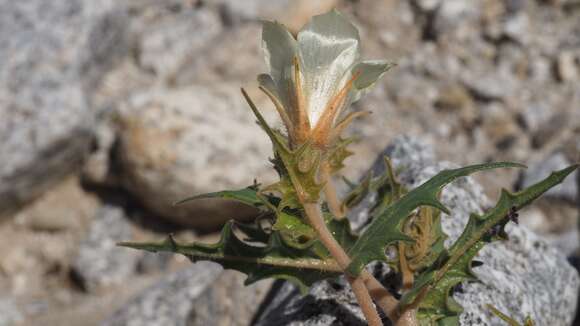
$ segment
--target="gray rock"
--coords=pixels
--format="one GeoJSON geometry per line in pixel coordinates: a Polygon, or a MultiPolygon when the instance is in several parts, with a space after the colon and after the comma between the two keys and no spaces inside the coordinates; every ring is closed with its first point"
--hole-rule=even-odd
{"type": "MultiPolygon", "coordinates": [[[[537,162],[524,171],[522,177],[522,187],[527,187],[541,180],[549,175],[553,171],[562,169],[571,165],[570,163],[564,154],[558,152],[543,160],[537,162]]],[[[545,194],[549,196],[563,199],[572,203],[576,201],[578,194],[578,185],[576,182],[576,175],[579,173],[576,171],[561,184],[555,187],[545,194]]]]}
{"type": "Polygon", "coordinates": [[[160,282],[138,295],[103,322],[101,326],[154,326],[161,325],[186,326],[194,307],[195,300],[209,287],[214,283],[221,273],[221,266],[208,262],[200,262],[167,276],[160,282]]]}
{"type": "MultiPolygon", "coordinates": [[[[462,304],[465,310],[461,317],[462,325],[503,325],[504,323],[491,315],[484,305],[490,303],[517,320],[523,320],[528,314],[540,325],[563,325],[570,324],[574,317],[578,292],[580,284],[578,274],[559,251],[551,247],[542,239],[523,227],[510,224],[508,230],[510,237],[508,241],[495,243],[484,248],[478,258],[485,265],[473,269],[483,283],[468,283],[463,286],[464,291],[454,296],[462,304]]],[[[338,284],[334,281],[323,281],[315,285],[306,296],[301,297],[293,286],[286,284],[277,293],[271,304],[264,311],[256,325],[364,325],[350,289],[340,278],[338,284]]],[[[458,180],[445,188],[442,194],[442,201],[452,212],[450,216],[443,214],[443,229],[449,236],[447,246],[461,234],[470,213],[480,212],[491,204],[480,187],[472,178],[468,177],[458,180]]],[[[409,153],[406,159],[398,154],[420,146],[407,138],[399,138],[386,153],[392,153],[395,167],[407,167],[399,176],[400,181],[412,188],[419,185],[442,169],[453,167],[450,163],[418,162],[414,160],[432,156],[419,153],[409,153]]]]}
{"type": "Polygon", "coordinates": [[[205,200],[174,206],[175,201],[197,194],[228,189],[242,188],[252,184],[254,177],[265,183],[274,176],[267,159],[270,154],[271,146],[267,137],[254,122],[254,118],[244,102],[238,89],[230,86],[209,88],[200,86],[194,86],[177,90],[157,89],[131,97],[119,110],[120,134],[119,158],[123,176],[123,184],[131,191],[151,210],[175,222],[190,226],[211,229],[218,226],[227,219],[249,217],[256,213],[253,209],[240,204],[213,200],[205,200]]]}
{"type": "Polygon", "coordinates": [[[432,19],[430,31],[431,34],[436,37],[442,36],[443,34],[452,35],[459,38],[463,38],[467,36],[467,32],[480,14],[480,10],[479,6],[468,5],[467,3],[456,0],[452,0],[450,1],[441,1],[435,9],[432,19]]]}
{"type": "Polygon", "coordinates": [[[288,9],[288,4],[291,2],[287,0],[276,0],[272,1],[264,0],[250,0],[242,2],[234,0],[214,0],[213,3],[221,7],[222,13],[230,24],[237,23],[248,20],[252,20],[279,15],[284,9],[288,9]]]}
{"type": "Polygon", "coordinates": [[[262,19],[275,20],[279,21],[289,27],[291,31],[296,31],[304,25],[311,16],[325,12],[337,6],[337,0],[321,0],[317,1],[299,0],[295,1],[283,0],[247,0],[242,2],[234,0],[214,0],[209,2],[210,5],[217,5],[220,9],[222,18],[227,25],[233,25],[249,21],[258,21],[262,19]]]}
{"type": "Polygon", "coordinates": [[[558,55],[556,66],[557,77],[564,82],[568,82],[577,80],[580,75],[580,66],[576,62],[580,62],[580,53],[575,53],[571,51],[564,51],[558,55]]]}
{"type": "Polygon", "coordinates": [[[11,326],[16,325],[22,321],[23,321],[24,317],[18,308],[14,301],[9,298],[0,298],[0,326],[11,326]]]}
{"type": "Polygon", "coordinates": [[[192,83],[203,84],[210,84],[221,83],[225,80],[233,84],[238,83],[242,84],[250,78],[264,71],[264,63],[263,54],[260,37],[261,33],[261,25],[259,22],[242,24],[223,33],[214,40],[213,45],[203,52],[203,58],[212,58],[208,60],[197,60],[194,67],[183,69],[176,75],[176,85],[187,85],[192,83]],[[233,57],[231,53],[237,53],[233,57]]]}
{"type": "MultiPolygon", "coordinates": [[[[107,1],[93,1],[67,0],[54,2],[36,1],[18,2],[2,0],[0,4],[0,61],[2,65],[0,72],[0,145],[0,214],[16,209],[31,199],[39,195],[64,176],[69,174],[78,168],[89,147],[95,115],[88,102],[88,97],[83,88],[89,77],[84,72],[99,64],[100,75],[106,67],[95,61],[95,57],[88,55],[91,41],[99,41],[100,46],[105,48],[112,43],[100,37],[100,32],[95,29],[104,18],[107,11],[111,6],[107,1]]],[[[91,78],[97,78],[94,73],[91,78]]]]}
{"type": "Polygon", "coordinates": [[[176,12],[169,10],[161,11],[154,15],[145,15],[134,20],[140,22],[140,27],[133,27],[139,30],[140,37],[138,42],[139,56],[139,65],[144,69],[152,72],[160,79],[166,82],[171,82],[180,71],[204,57],[199,54],[213,43],[213,39],[222,31],[222,25],[217,12],[204,8],[200,9],[189,9],[176,12]]]}
{"type": "Polygon", "coordinates": [[[225,326],[243,326],[250,325],[259,306],[271,287],[272,280],[265,280],[248,286],[244,286],[245,275],[236,271],[227,270],[223,272],[217,280],[211,286],[192,302],[192,309],[189,315],[187,326],[204,326],[208,325],[225,326]]]}
{"type": "Polygon", "coordinates": [[[113,185],[117,183],[111,164],[111,158],[110,156],[116,141],[116,133],[111,123],[106,123],[109,121],[105,120],[102,123],[98,124],[95,128],[93,143],[93,149],[85,161],[82,170],[82,176],[84,181],[94,184],[107,185],[113,185]]]}
{"type": "Polygon", "coordinates": [[[53,186],[50,191],[42,195],[32,203],[28,205],[13,216],[14,222],[19,225],[31,230],[45,232],[59,232],[76,230],[81,231],[95,215],[96,211],[100,205],[97,198],[84,191],[78,178],[73,176],[64,180],[59,184],[53,186]]]}
{"type": "Polygon", "coordinates": [[[396,137],[391,144],[387,147],[379,158],[375,162],[372,167],[372,168],[376,176],[384,171],[383,156],[388,156],[391,162],[397,171],[398,175],[402,182],[409,184],[414,183],[410,180],[404,178],[410,178],[411,171],[415,171],[424,166],[431,163],[435,160],[435,156],[433,148],[424,143],[406,135],[402,135],[396,137]]]}
{"type": "Polygon", "coordinates": [[[442,0],[413,0],[414,4],[421,10],[425,12],[431,12],[435,10],[440,4],[442,0]]]}
{"type": "Polygon", "coordinates": [[[174,255],[171,253],[159,253],[145,252],[142,257],[138,261],[136,267],[138,272],[144,274],[152,273],[161,271],[165,271],[169,266],[171,260],[174,255]]]}
{"type": "Polygon", "coordinates": [[[553,247],[567,257],[574,257],[580,246],[580,233],[577,226],[577,220],[578,212],[576,208],[560,200],[555,199],[553,197],[543,199],[531,206],[523,210],[520,215],[523,217],[519,222],[547,241],[553,247]]]}
{"type": "Polygon", "coordinates": [[[354,295],[346,281],[342,276],[337,281],[322,281],[312,286],[309,292],[306,296],[302,296],[297,288],[293,285],[287,282],[282,284],[279,288],[275,288],[275,295],[268,305],[254,326],[282,325],[289,326],[315,325],[320,326],[328,325],[361,326],[367,325],[354,295]]]}
{"type": "Polygon", "coordinates": [[[505,74],[498,74],[494,72],[491,73],[487,72],[475,75],[471,71],[464,73],[463,81],[467,88],[473,93],[474,97],[486,101],[501,100],[513,94],[516,88],[517,82],[512,76],[505,74]]]}
{"type": "Polygon", "coordinates": [[[505,325],[485,308],[485,304],[491,304],[516,320],[521,321],[530,316],[537,325],[570,325],[574,319],[578,293],[579,280],[577,271],[568,263],[560,251],[550,246],[541,238],[524,228],[509,225],[507,229],[510,240],[504,243],[495,243],[483,248],[478,257],[485,264],[473,270],[482,282],[465,285],[463,293],[456,293],[455,298],[466,310],[461,316],[461,325],[505,325]]]}
{"type": "Polygon", "coordinates": [[[136,296],[103,322],[102,326],[130,326],[134,325],[145,326],[170,325],[178,326],[233,325],[246,325],[250,324],[264,297],[270,289],[271,281],[262,281],[246,287],[244,283],[245,275],[235,271],[228,271],[222,272],[222,268],[217,264],[209,262],[200,262],[164,277],[157,283],[136,296]]]}
{"type": "Polygon", "coordinates": [[[78,254],[72,263],[72,268],[73,274],[82,287],[88,291],[94,291],[102,287],[110,286],[121,283],[134,273],[138,259],[142,253],[125,248],[120,248],[115,244],[121,241],[125,241],[132,238],[132,230],[123,210],[118,207],[106,205],[101,207],[89,228],[88,233],[79,246],[78,254]]]}
{"type": "Polygon", "coordinates": [[[508,37],[512,39],[521,44],[526,45],[529,41],[530,37],[528,35],[530,29],[529,26],[529,16],[524,14],[516,14],[507,19],[504,25],[504,34],[508,37]]]}

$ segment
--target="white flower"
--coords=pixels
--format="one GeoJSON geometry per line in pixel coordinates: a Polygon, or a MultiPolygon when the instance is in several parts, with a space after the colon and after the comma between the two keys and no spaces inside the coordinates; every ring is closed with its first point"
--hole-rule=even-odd
{"type": "Polygon", "coordinates": [[[331,138],[332,131],[340,125],[338,118],[345,108],[355,101],[387,71],[393,64],[383,61],[360,61],[360,41],[357,29],[338,11],[333,10],[325,14],[316,16],[300,31],[296,40],[284,26],[276,22],[264,22],[262,35],[264,52],[270,73],[258,76],[260,87],[274,103],[288,131],[291,144],[298,145],[310,140],[321,146],[327,145],[331,138]]]}

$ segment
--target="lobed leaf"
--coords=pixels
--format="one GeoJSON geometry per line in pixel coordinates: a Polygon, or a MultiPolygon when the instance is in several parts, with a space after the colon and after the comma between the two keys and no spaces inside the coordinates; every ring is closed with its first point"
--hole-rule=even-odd
{"type": "Polygon", "coordinates": [[[234,232],[234,228],[238,223],[230,221],[222,229],[220,241],[213,244],[206,244],[194,242],[187,244],[179,244],[170,235],[166,241],[155,243],[145,243],[123,242],[118,244],[121,246],[153,252],[169,252],[182,254],[194,262],[205,260],[221,264],[224,268],[240,271],[248,276],[245,283],[247,285],[263,279],[270,278],[285,279],[293,282],[299,286],[303,292],[316,281],[334,277],[340,275],[340,269],[336,262],[330,257],[320,257],[320,253],[316,253],[311,246],[300,248],[288,246],[278,232],[272,232],[267,243],[263,246],[252,245],[240,239],[234,232]]]}
{"type": "Polygon", "coordinates": [[[233,200],[246,204],[246,205],[262,209],[267,209],[265,199],[267,199],[270,203],[273,199],[272,197],[268,198],[261,198],[258,193],[258,185],[253,185],[242,189],[236,190],[229,190],[209,193],[188,197],[179,201],[175,202],[174,205],[179,205],[191,201],[201,199],[219,198],[233,200]]]}
{"type": "Polygon", "coordinates": [[[521,164],[506,162],[481,164],[455,169],[441,171],[434,177],[408,193],[392,204],[374,218],[370,225],[347,254],[352,257],[352,261],[346,271],[352,275],[358,275],[367,264],[373,261],[387,261],[385,253],[387,246],[397,241],[412,242],[413,239],[403,233],[402,225],[406,218],[417,208],[421,206],[431,206],[449,214],[448,209],[437,199],[438,195],[444,186],[460,177],[466,176],[475,172],[497,168],[516,167],[525,167],[521,164]]]}
{"type": "MultiPolygon", "coordinates": [[[[559,184],[570,174],[579,167],[575,165],[553,173],[545,179],[517,193],[511,193],[503,189],[500,198],[495,206],[483,215],[472,214],[463,232],[456,242],[447,250],[441,253],[438,262],[421,274],[411,290],[404,295],[400,303],[401,307],[410,306],[418,306],[419,310],[418,317],[430,325],[435,321],[439,322],[456,320],[462,309],[452,297],[452,288],[463,281],[476,279],[471,269],[473,259],[485,244],[502,238],[505,225],[516,212],[553,187],[559,184]]],[[[448,325],[458,325],[457,321],[448,325]]]]}

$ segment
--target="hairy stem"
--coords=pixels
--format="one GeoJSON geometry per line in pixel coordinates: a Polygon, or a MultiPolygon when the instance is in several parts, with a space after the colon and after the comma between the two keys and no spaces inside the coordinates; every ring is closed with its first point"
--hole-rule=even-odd
{"type": "MultiPolygon", "coordinates": [[[[332,235],[326,226],[320,210],[320,206],[316,203],[303,203],[304,209],[309,222],[316,232],[324,245],[338,264],[344,270],[350,263],[350,259],[344,250],[332,235]]],[[[361,277],[353,277],[347,276],[346,278],[349,282],[365,317],[370,326],[380,326],[383,324],[374,306],[370,295],[361,277]]]]}
{"type": "Polygon", "coordinates": [[[321,166],[321,180],[324,185],[324,192],[325,196],[330,212],[338,219],[342,219],[346,216],[344,210],[342,207],[341,202],[338,197],[336,189],[332,180],[330,168],[329,164],[325,161],[321,166]]]}
{"type": "Polygon", "coordinates": [[[414,309],[409,309],[404,312],[399,316],[395,325],[398,326],[415,326],[419,325],[416,316],[416,310],[414,309]]]}
{"type": "MultiPolygon", "coordinates": [[[[398,319],[398,315],[397,311],[398,301],[393,296],[372,274],[365,270],[363,270],[360,275],[368,292],[375,302],[387,316],[390,320],[395,321],[398,319]]],[[[324,191],[329,208],[332,214],[337,217],[341,217],[339,213],[342,213],[342,219],[345,215],[344,212],[341,208],[333,181],[330,174],[330,170],[327,163],[322,163],[321,174],[322,181],[325,185],[324,191]]],[[[326,231],[336,245],[337,248],[333,249],[342,256],[343,261],[343,265],[336,257],[331,249],[329,250],[338,263],[343,269],[350,264],[350,259],[343,249],[334,239],[327,230],[326,231]]],[[[326,226],[322,220],[322,226],[325,230],[326,226]]],[[[322,234],[315,228],[318,235],[322,234]]],[[[327,244],[323,241],[325,245],[327,244]]]]}
{"type": "Polygon", "coordinates": [[[377,312],[376,308],[374,307],[372,299],[366,286],[363,279],[360,277],[353,278],[355,277],[346,276],[346,278],[350,284],[353,291],[354,292],[360,307],[369,325],[376,325],[378,326],[383,325],[380,317],[377,312]]]}
{"type": "MultiPolygon", "coordinates": [[[[315,203],[303,203],[304,208],[309,222],[318,234],[321,241],[343,270],[350,264],[350,259],[346,253],[327,228],[321,213],[319,204],[315,203]]],[[[365,285],[363,280],[360,276],[355,278],[348,276],[346,276],[358,301],[362,311],[370,326],[381,326],[382,324],[381,320],[374,306],[367,288],[365,285]]]]}
{"type": "Polygon", "coordinates": [[[364,270],[361,272],[361,276],[371,296],[376,303],[387,316],[391,321],[395,322],[398,318],[397,308],[398,306],[398,300],[394,298],[392,294],[371,274],[368,271],[364,270]]]}

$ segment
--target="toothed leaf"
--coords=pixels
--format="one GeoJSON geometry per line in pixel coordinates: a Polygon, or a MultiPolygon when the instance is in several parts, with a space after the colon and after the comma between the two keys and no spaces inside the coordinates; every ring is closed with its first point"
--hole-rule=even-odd
{"type": "Polygon", "coordinates": [[[276,222],[273,226],[274,230],[278,231],[287,238],[293,243],[300,243],[302,244],[308,242],[317,237],[315,230],[300,217],[283,211],[277,214],[276,222]]]}
{"type": "Polygon", "coordinates": [[[400,199],[408,190],[398,182],[395,176],[395,172],[392,166],[390,159],[384,155],[383,159],[385,166],[385,173],[372,183],[371,187],[377,194],[377,203],[370,209],[371,216],[380,216],[384,211],[388,207],[394,202],[400,199]]]}
{"type": "Polygon", "coordinates": [[[324,279],[340,276],[340,269],[334,260],[329,258],[324,259],[319,257],[310,247],[299,249],[287,245],[278,232],[272,232],[267,243],[262,246],[251,245],[239,238],[234,232],[234,227],[237,223],[230,221],[223,228],[220,239],[217,243],[211,244],[196,243],[179,244],[170,236],[166,241],[158,243],[140,243],[124,242],[118,244],[121,246],[153,252],[169,252],[181,254],[189,258],[192,262],[203,261],[211,261],[221,264],[224,268],[240,271],[248,276],[245,283],[247,285],[266,278],[286,279],[295,283],[304,291],[315,282],[324,279]]]}
{"type": "MultiPolygon", "coordinates": [[[[552,173],[549,177],[530,187],[516,193],[511,193],[503,189],[500,198],[494,207],[481,216],[472,213],[462,234],[449,250],[442,252],[437,262],[419,276],[412,289],[403,296],[400,303],[402,307],[413,304],[419,307],[418,318],[427,325],[441,324],[444,320],[456,320],[462,309],[452,297],[452,291],[453,287],[464,281],[477,279],[471,269],[473,259],[485,244],[493,241],[500,240],[505,225],[516,212],[553,187],[559,184],[570,174],[577,169],[577,165],[552,173]]],[[[457,321],[448,325],[459,325],[457,321]]]]}
{"type": "Polygon", "coordinates": [[[325,212],[324,217],[327,227],[333,236],[341,246],[341,247],[348,251],[355,243],[358,238],[358,236],[352,232],[351,228],[350,223],[347,219],[338,219],[334,218],[331,214],[325,212]]]}
{"type": "Polygon", "coordinates": [[[353,152],[349,151],[347,147],[354,142],[354,138],[350,138],[346,139],[341,139],[337,140],[332,149],[329,150],[328,158],[328,162],[330,166],[331,174],[335,174],[341,170],[345,167],[344,162],[345,159],[353,155],[353,152]]]}
{"type": "Polygon", "coordinates": [[[276,205],[277,201],[272,197],[267,197],[261,198],[258,194],[258,185],[254,185],[238,190],[230,190],[208,193],[190,197],[186,198],[175,203],[175,205],[179,205],[187,202],[202,199],[216,198],[227,199],[237,201],[253,207],[258,208],[264,210],[269,210],[264,200],[268,200],[270,204],[276,205]]]}
{"type": "Polygon", "coordinates": [[[386,208],[380,215],[375,216],[370,225],[347,254],[353,259],[346,271],[352,275],[358,275],[367,264],[373,261],[379,261],[388,262],[385,254],[385,250],[388,245],[397,241],[401,241],[412,242],[412,238],[404,234],[402,230],[402,225],[406,218],[417,208],[421,206],[430,206],[438,209],[448,214],[447,209],[437,198],[440,191],[446,185],[460,177],[466,176],[475,172],[485,170],[508,167],[523,167],[519,164],[506,162],[501,162],[497,163],[493,163],[474,165],[462,168],[442,171],[432,178],[420,186],[406,194],[402,198],[386,208]]]}
{"type": "Polygon", "coordinates": [[[360,184],[354,186],[351,190],[346,196],[342,203],[343,208],[349,209],[359,204],[369,194],[371,187],[372,173],[368,173],[363,179],[360,184]]]}

